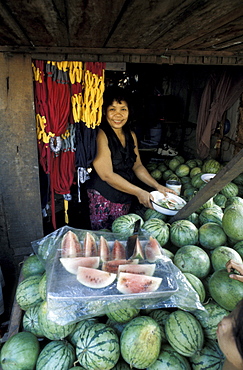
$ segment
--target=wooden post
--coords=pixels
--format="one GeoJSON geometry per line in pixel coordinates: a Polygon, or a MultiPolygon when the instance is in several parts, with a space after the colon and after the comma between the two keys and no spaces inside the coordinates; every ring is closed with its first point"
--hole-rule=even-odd
{"type": "Polygon", "coordinates": [[[177,214],[170,219],[170,223],[174,222],[174,221],[186,218],[194,212],[208,200],[221,190],[222,188],[230,182],[242,172],[243,172],[243,148],[231,161],[227,163],[215,177],[204,187],[199,191],[197,193],[177,214]]]}

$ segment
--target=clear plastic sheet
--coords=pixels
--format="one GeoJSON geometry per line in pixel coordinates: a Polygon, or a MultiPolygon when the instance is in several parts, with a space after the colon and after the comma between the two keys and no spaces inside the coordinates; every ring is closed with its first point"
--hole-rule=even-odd
{"type": "MultiPolygon", "coordinates": [[[[100,231],[94,231],[72,228],[67,225],[40,239],[31,243],[33,249],[45,266],[47,277],[47,296],[48,318],[60,325],[77,322],[85,318],[89,318],[97,316],[101,316],[105,314],[107,305],[116,302],[119,309],[119,302],[123,301],[127,301],[135,307],[141,309],[153,309],[173,307],[177,307],[189,311],[205,310],[201,303],[198,295],[182,273],[164,253],[161,247],[162,256],[156,262],[155,272],[153,276],[162,278],[161,284],[156,291],[130,294],[123,294],[118,291],[116,279],[112,284],[104,288],[96,289],[86,287],[77,280],[77,276],[66,271],[60,261],[62,240],[64,235],[70,230],[76,234],[80,243],[82,245],[87,232],[94,236],[98,248],[101,234],[107,241],[111,252],[116,239],[125,246],[127,241],[122,239],[121,235],[113,233],[100,231]]],[[[148,237],[139,233],[139,240],[143,249],[148,242],[148,237]]],[[[146,259],[138,263],[149,263],[146,259]]]]}

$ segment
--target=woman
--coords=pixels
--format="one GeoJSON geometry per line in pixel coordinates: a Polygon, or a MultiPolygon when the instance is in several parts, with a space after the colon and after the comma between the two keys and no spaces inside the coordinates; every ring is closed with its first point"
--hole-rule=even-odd
{"type": "Polygon", "coordinates": [[[218,343],[221,350],[224,354],[226,358],[223,366],[222,370],[243,370],[243,300],[241,300],[236,307],[228,316],[224,317],[218,325],[217,334],[218,343]]]}
{"type": "Polygon", "coordinates": [[[105,91],[103,108],[104,112],[104,118],[97,135],[97,155],[93,162],[93,170],[87,183],[87,191],[89,199],[91,228],[95,230],[103,228],[110,228],[114,219],[129,212],[133,196],[138,198],[139,203],[148,208],[152,208],[151,201],[152,197],[149,191],[142,189],[138,184],[137,180],[139,180],[148,186],[159,191],[164,194],[171,192],[175,194],[175,192],[159,184],[148,172],[141,162],[136,135],[129,127],[129,120],[130,106],[129,101],[124,90],[120,88],[109,88],[105,91]]]}

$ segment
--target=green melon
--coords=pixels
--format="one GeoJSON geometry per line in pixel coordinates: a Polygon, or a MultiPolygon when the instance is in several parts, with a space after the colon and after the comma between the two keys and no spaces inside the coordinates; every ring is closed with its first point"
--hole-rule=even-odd
{"type": "Polygon", "coordinates": [[[46,300],[47,294],[47,278],[46,271],[42,276],[42,277],[39,283],[39,293],[42,299],[42,300],[46,300]]]}
{"type": "Polygon", "coordinates": [[[153,169],[150,173],[151,176],[158,181],[162,178],[162,172],[160,170],[156,169],[154,171],[153,169]]]}
{"type": "Polygon", "coordinates": [[[150,317],[146,316],[141,316],[131,320],[125,327],[121,335],[120,341],[121,353],[124,360],[129,364],[131,368],[134,367],[138,369],[144,369],[151,365],[155,362],[158,357],[160,352],[161,340],[160,328],[158,324],[155,320],[150,317]]]}
{"type": "Polygon", "coordinates": [[[238,185],[243,185],[243,173],[241,173],[235,178],[234,178],[233,182],[238,185]]]}
{"type": "Polygon", "coordinates": [[[206,292],[203,284],[201,280],[195,275],[191,273],[187,272],[184,273],[184,274],[187,279],[192,286],[193,288],[197,293],[199,297],[200,302],[203,303],[206,297],[206,292]]]}
{"type": "Polygon", "coordinates": [[[18,284],[16,291],[16,300],[18,304],[22,310],[25,310],[32,306],[33,306],[42,301],[42,299],[39,292],[39,284],[42,277],[41,275],[31,275],[18,284]]]}
{"type": "Polygon", "coordinates": [[[198,189],[200,188],[200,186],[204,184],[204,182],[201,178],[202,173],[201,175],[201,173],[198,173],[191,178],[191,182],[192,186],[198,189]]]}
{"type": "Polygon", "coordinates": [[[108,318],[119,323],[125,323],[129,321],[138,315],[140,311],[140,309],[136,308],[133,303],[127,300],[123,300],[118,303],[116,302],[110,302],[110,303],[106,305],[106,307],[105,311],[108,318]]]}
{"type": "Polygon", "coordinates": [[[79,339],[80,335],[85,329],[85,328],[90,326],[96,323],[98,323],[98,318],[96,317],[92,317],[94,318],[87,318],[80,321],[76,323],[73,329],[69,335],[68,334],[67,338],[71,344],[75,347],[76,347],[78,339],[79,339]]]}
{"type": "Polygon", "coordinates": [[[200,353],[200,354],[192,356],[190,360],[193,370],[201,370],[205,369],[216,370],[221,370],[225,360],[225,356],[224,355],[220,349],[216,341],[211,340],[207,340],[203,348],[200,353]]]}
{"type": "Polygon", "coordinates": [[[41,275],[44,273],[45,269],[44,265],[43,264],[40,260],[38,256],[34,254],[35,255],[32,255],[28,256],[28,258],[24,260],[21,271],[24,278],[27,278],[28,276],[35,275],[41,275]]]}
{"type": "Polygon", "coordinates": [[[191,169],[189,175],[191,178],[197,174],[202,172],[200,167],[195,167],[191,169]]]}
{"type": "Polygon", "coordinates": [[[187,220],[177,220],[179,221],[175,221],[171,224],[170,231],[170,240],[175,246],[180,247],[181,247],[185,245],[194,245],[198,243],[198,230],[197,228],[191,221],[187,220]]]}
{"type": "Polygon", "coordinates": [[[114,368],[111,369],[113,370],[131,370],[130,366],[124,361],[121,358],[116,365],[115,364],[114,368]]]}
{"type": "Polygon", "coordinates": [[[159,356],[155,362],[150,366],[146,369],[149,370],[189,370],[191,369],[189,361],[183,356],[178,353],[173,347],[168,344],[163,344],[161,347],[161,351],[159,356]]]}
{"type": "Polygon", "coordinates": [[[243,206],[239,205],[232,205],[230,206],[229,206],[225,209],[222,221],[222,226],[224,231],[227,236],[234,239],[239,241],[243,239],[243,229],[242,225],[243,213],[243,206]]]}
{"type": "Polygon", "coordinates": [[[44,335],[40,327],[38,318],[40,306],[41,303],[39,303],[34,306],[28,308],[24,313],[22,321],[23,331],[27,331],[30,332],[38,337],[44,337],[44,335]]]}
{"type": "Polygon", "coordinates": [[[165,171],[164,170],[162,177],[164,181],[168,180],[171,174],[172,176],[173,172],[173,171],[169,169],[165,171]]]}
{"type": "Polygon", "coordinates": [[[153,162],[148,162],[150,163],[146,164],[146,169],[149,171],[155,170],[157,167],[157,163],[153,162]]]}
{"type": "Polygon", "coordinates": [[[183,185],[189,183],[191,183],[191,178],[188,176],[184,176],[180,178],[180,180],[183,185]]]}
{"type": "Polygon", "coordinates": [[[190,169],[192,169],[196,167],[197,165],[197,164],[196,160],[192,159],[190,159],[186,161],[185,164],[189,166],[190,169]]]}
{"type": "Polygon", "coordinates": [[[217,194],[213,197],[213,199],[214,203],[220,207],[223,208],[225,208],[227,200],[227,197],[224,195],[219,193],[217,194]]]}
{"type": "Polygon", "coordinates": [[[0,357],[0,361],[2,370],[34,370],[35,368],[36,362],[39,355],[40,348],[39,343],[37,337],[33,334],[29,332],[19,332],[8,339],[3,345],[1,349],[0,357]]]}
{"type": "Polygon", "coordinates": [[[174,263],[183,273],[188,272],[194,275],[199,278],[205,277],[209,274],[210,268],[210,259],[207,253],[201,248],[195,245],[187,245],[180,248],[175,254],[173,261],[174,263]]]}
{"type": "Polygon", "coordinates": [[[148,208],[144,213],[143,219],[145,220],[143,221],[146,221],[153,218],[158,218],[164,220],[162,221],[166,221],[168,217],[168,216],[157,211],[153,209],[148,208]]]}
{"type": "Polygon", "coordinates": [[[222,210],[215,207],[211,207],[213,208],[206,208],[201,211],[199,215],[199,220],[201,225],[209,222],[213,222],[219,224],[221,227],[222,225],[223,212],[222,210]]]}
{"type": "Polygon", "coordinates": [[[204,335],[203,330],[198,320],[191,314],[187,312],[181,310],[177,310],[170,314],[166,322],[165,326],[165,330],[168,341],[171,346],[180,354],[186,357],[190,357],[200,352],[203,346],[204,342],[204,335]]]}
{"type": "Polygon", "coordinates": [[[155,320],[158,324],[160,328],[161,336],[161,343],[167,343],[167,340],[165,332],[165,325],[166,321],[170,314],[170,312],[165,310],[166,309],[154,309],[147,315],[149,316],[155,320]]]}
{"type": "Polygon", "coordinates": [[[103,369],[109,370],[113,368],[119,360],[120,354],[119,342],[119,338],[114,329],[102,323],[96,323],[84,329],[80,334],[76,347],[76,353],[79,363],[86,369],[92,370],[103,369]]]}
{"type": "Polygon", "coordinates": [[[166,171],[168,168],[164,163],[159,163],[157,167],[157,169],[161,171],[162,172],[166,171]]]}
{"type": "Polygon", "coordinates": [[[200,213],[203,209],[212,208],[213,208],[214,204],[213,197],[210,198],[201,206],[197,209],[197,212],[200,213]]]}
{"type": "Polygon", "coordinates": [[[73,364],[75,360],[75,352],[74,348],[71,344],[66,341],[54,340],[45,345],[45,346],[40,353],[37,362],[36,366],[36,370],[48,370],[52,369],[59,370],[69,370],[73,364]]]}
{"type": "Polygon", "coordinates": [[[112,226],[112,232],[115,233],[119,233],[124,237],[128,237],[132,235],[133,234],[135,222],[138,220],[140,220],[140,227],[142,226],[144,222],[141,216],[138,215],[134,213],[129,213],[129,214],[121,216],[120,216],[113,221],[112,226]]]}
{"type": "Polygon", "coordinates": [[[154,237],[152,238],[156,238],[160,245],[163,246],[167,243],[169,239],[170,231],[168,225],[162,220],[157,218],[153,218],[144,222],[143,226],[143,230],[148,233],[148,235],[154,237]]]}
{"type": "Polygon", "coordinates": [[[228,198],[231,197],[236,197],[238,193],[238,187],[235,183],[231,182],[230,182],[221,189],[220,192],[222,194],[228,198]]]}
{"type": "Polygon", "coordinates": [[[113,328],[117,335],[120,337],[121,334],[127,323],[128,322],[124,323],[119,323],[108,318],[106,322],[105,322],[109,327],[113,328]]]}
{"type": "Polygon", "coordinates": [[[202,225],[199,229],[199,242],[203,248],[210,249],[210,250],[214,249],[219,246],[225,245],[227,241],[227,237],[225,232],[223,228],[218,224],[214,222],[210,222],[202,225]]]}
{"type": "Polygon", "coordinates": [[[200,226],[199,221],[199,215],[195,212],[192,213],[192,214],[187,217],[187,219],[191,222],[198,228],[200,226]]]}
{"type": "Polygon", "coordinates": [[[180,163],[184,163],[185,161],[184,157],[180,155],[176,155],[175,157],[174,155],[174,159],[178,159],[180,163]]]}
{"type": "Polygon", "coordinates": [[[239,196],[234,196],[232,197],[228,197],[225,204],[225,208],[229,207],[227,206],[235,205],[239,205],[243,206],[243,199],[239,196]]]}
{"type": "Polygon", "coordinates": [[[242,259],[240,255],[237,251],[230,247],[224,246],[219,246],[213,250],[211,256],[211,260],[214,271],[215,271],[226,268],[225,267],[227,262],[231,259],[239,263],[242,263],[242,259]]]}
{"type": "Polygon", "coordinates": [[[175,170],[175,174],[179,177],[181,177],[188,176],[190,172],[190,167],[188,165],[184,164],[180,164],[175,170]]]}
{"type": "Polygon", "coordinates": [[[68,324],[64,325],[60,325],[49,319],[48,316],[47,302],[43,301],[40,306],[39,311],[38,318],[40,327],[45,337],[51,340],[58,340],[62,339],[66,337],[71,333],[75,326],[75,323],[68,324]]]}
{"type": "Polygon", "coordinates": [[[217,160],[213,159],[209,159],[205,160],[202,166],[202,172],[207,173],[211,173],[215,174],[219,172],[221,170],[222,166],[217,160]]]}
{"type": "Polygon", "coordinates": [[[235,250],[236,250],[243,260],[243,240],[241,241],[240,241],[236,243],[233,244],[234,251],[235,250]]]}
{"type": "Polygon", "coordinates": [[[242,299],[243,295],[243,285],[240,281],[233,279],[229,277],[229,273],[224,269],[220,269],[222,270],[215,271],[212,275],[209,280],[209,291],[212,297],[219,305],[227,310],[232,311],[236,306],[238,302],[242,299]]]}
{"type": "Polygon", "coordinates": [[[175,171],[177,167],[181,164],[180,160],[178,158],[174,158],[170,160],[168,164],[169,169],[173,171],[175,171]]]}
{"type": "Polygon", "coordinates": [[[217,338],[217,333],[216,335],[217,327],[218,325],[221,320],[230,313],[230,312],[222,307],[217,303],[211,299],[206,303],[204,305],[205,311],[201,310],[197,310],[197,311],[193,313],[199,321],[203,329],[205,337],[209,339],[216,340],[217,338]]]}

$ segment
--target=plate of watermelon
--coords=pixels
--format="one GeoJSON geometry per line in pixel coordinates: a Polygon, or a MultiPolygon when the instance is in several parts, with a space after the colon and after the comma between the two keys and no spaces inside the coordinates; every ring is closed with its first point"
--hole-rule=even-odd
{"type": "Polygon", "coordinates": [[[167,193],[167,195],[166,196],[160,192],[158,191],[154,191],[150,193],[153,197],[153,200],[151,200],[154,209],[159,212],[166,215],[175,215],[181,209],[186,205],[186,201],[180,197],[172,193],[167,193]]]}

